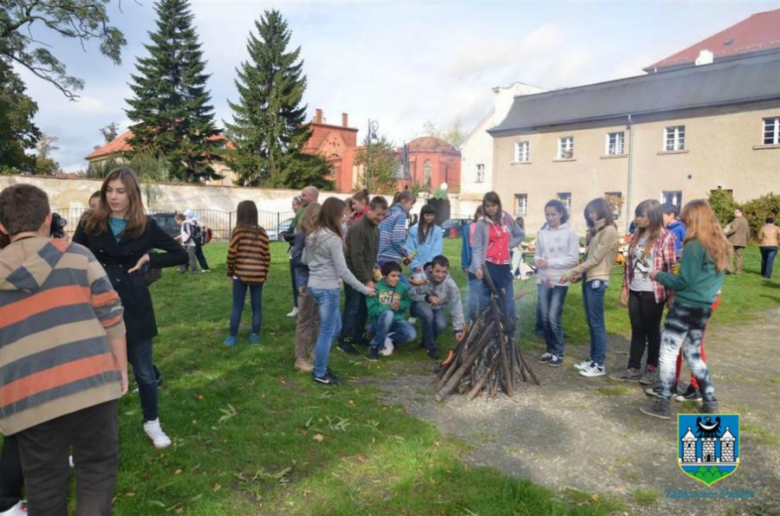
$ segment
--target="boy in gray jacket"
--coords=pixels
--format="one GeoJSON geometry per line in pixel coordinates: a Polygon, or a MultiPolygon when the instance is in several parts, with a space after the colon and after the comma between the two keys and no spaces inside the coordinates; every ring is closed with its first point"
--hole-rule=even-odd
{"type": "Polygon", "coordinates": [[[429,356],[434,359],[439,358],[436,342],[437,338],[448,327],[444,308],[449,305],[451,313],[454,331],[458,342],[462,341],[467,329],[464,317],[459,289],[454,280],[448,275],[449,261],[445,256],[440,255],[433,258],[431,263],[425,265],[428,282],[412,288],[409,294],[413,302],[411,309],[412,316],[421,319],[423,336],[421,345],[426,349],[429,356]]]}

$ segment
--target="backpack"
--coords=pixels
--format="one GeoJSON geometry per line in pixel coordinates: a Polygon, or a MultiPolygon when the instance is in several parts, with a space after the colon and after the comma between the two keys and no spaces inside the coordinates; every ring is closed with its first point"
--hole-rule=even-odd
{"type": "Polygon", "coordinates": [[[208,227],[204,225],[203,228],[201,241],[201,245],[205,245],[212,241],[212,237],[213,237],[211,228],[208,227]]]}
{"type": "Polygon", "coordinates": [[[202,242],[203,237],[203,233],[202,229],[198,223],[193,220],[189,225],[190,229],[190,240],[194,242],[202,242]]]}

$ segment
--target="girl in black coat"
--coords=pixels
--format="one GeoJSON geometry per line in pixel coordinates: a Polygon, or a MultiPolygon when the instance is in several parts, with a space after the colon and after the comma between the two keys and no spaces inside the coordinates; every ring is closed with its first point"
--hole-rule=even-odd
{"type": "Polygon", "coordinates": [[[101,187],[101,199],[98,207],[84,215],[72,240],[89,248],[103,266],[124,307],[124,318],[127,334],[128,359],[132,366],[140,396],[144,430],[159,450],[172,444],[170,438],[162,431],[158,417],[157,382],[153,362],[153,339],[158,333],[151,297],[144,275],[148,270],[180,265],[187,262],[188,256],[182,247],[145,215],[141,193],[137,177],[129,167],[119,167],[108,174],[101,187]],[[153,249],[161,249],[164,253],[149,253],[153,249]]]}

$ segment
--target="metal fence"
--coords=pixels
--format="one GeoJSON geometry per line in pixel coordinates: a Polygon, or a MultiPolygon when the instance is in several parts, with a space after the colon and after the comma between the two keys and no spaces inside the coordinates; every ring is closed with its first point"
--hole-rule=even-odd
{"type": "MultiPolygon", "coordinates": [[[[228,242],[236,221],[236,211],[227,212],[218,210],[202,209],[204,210],[193,210],[197,219],[212,230],[213,240],[219,242],[228,242]]],[[[258,222],[267,232],[271,240],[281,240],[281,233],[290,229],[295,213],[292,211],[280,212],[258,211],[258,222]]],[[[66,230],[73,233],[86,209],[77,207],[75,208],[53,208],[53,210],[67,220],[66,230]]],[[[147,214],[171,214],[176,213],[168,210],[147,210],[147,214]]]]}

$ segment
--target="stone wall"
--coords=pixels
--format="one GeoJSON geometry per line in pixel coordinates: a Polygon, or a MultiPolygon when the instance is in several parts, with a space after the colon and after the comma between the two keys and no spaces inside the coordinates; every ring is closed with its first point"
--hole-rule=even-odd
{"type": "MultiPolygon", "coordinates": [[[[237,204],[244,200],[255,200],[259,210],[271,212],[290,212],[293,196],[299,195],[300,191],[295,190],[251,188],[224,186],[212,186],[172,183],[142,186],[146,207],[155,210],[183,211],[187,209],[200,210],[215,210],[228,212],[235,211],[237,204]]],[[[85,208],[92,193],[100,188],[102,181],[98,179],[65,179],[37,176],[0,176],[0,189],[19,183],[29,183],[42,188],[49,195],[51,207],[59,209],[85,208]]],[[[333,196],[346,200],[351,194],[321,192],[320,200],[333,196]]]]}

